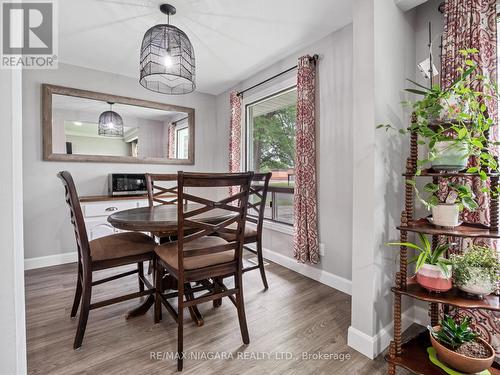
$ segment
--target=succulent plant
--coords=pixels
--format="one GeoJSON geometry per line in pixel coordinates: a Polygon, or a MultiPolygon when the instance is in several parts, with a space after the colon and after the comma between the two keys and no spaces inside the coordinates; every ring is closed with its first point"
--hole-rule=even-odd
{"type": "Polygon", "coordinates": [[[479,336],[470,328],[471,318],[469,317],[465,317],[460,321],[455,321],[451,316],[445,315],[440,324],[440,330],[436,331],[432,326],[428,326],[429,331],[436,340],[454,350],[458,348],[464,343],[473,341],[479,336]]]}

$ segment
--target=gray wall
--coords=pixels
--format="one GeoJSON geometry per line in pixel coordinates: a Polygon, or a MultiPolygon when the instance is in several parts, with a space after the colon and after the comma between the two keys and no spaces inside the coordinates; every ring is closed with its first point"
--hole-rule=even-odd
{"type": "Polygon", "coordinates": [[[75,241],[64,200],[62,184],[56,177],[57,171],[68,170],[73,174],[80,195],[107,194],[107,176],[109,172],[122,173],[139,173],[150,172],[163,173],[174,172],[178,170],[221,171],[227,170],[227,166],[213,150],[227,149],[226,138],[218,138],[221,131],[218,127],[227,128],[227,124],[223,123],[217,124],[215,112],[215,96],[198,93],[181,96],[167,96],[150,92],[140,86],[137,79],[121,76],[69,65],[60,64],[58,70],[26,70],[23,74],[23,147],[24,200],[25,250],[25,259],[75,251],[75,241]],[[195,148],[196,157],[194,166],[126,164],[52,162],[42,161],[42,143],[40,113],[40,88],[41,82],[149,100],[195,108],[196,121],[195,148]]]}
{"type": "MultiPolygon", "coordinates": [[[[348,25],[302,50],[292,54],[237,85],[234,89],[241,90],[296,65],[298,57],[305,54],[320,54],[318,69],[318,89],[319,107],[317,112],[318,178],[318,190],[320,242],[325,243],[325,255],[317,267],[346,279],[351,279],[352,203],[352,131],[353,127],[352,116],[352,25],[348,25]]],[[[264,230],[264,247],[293,258],[292,236],[271,230],[264,230]]],[[[217,96],[217,114],[218,128],[224,128],[223,138],[226,145],[229,141],[229,91],[217,96]]],[[[219,150],[217,157],[228,163],[228,155],[227,148],[219,150]]],[[[253,94],[268,87],[264,85],[248,93],[253,94]]],[[[280,79],[287,79],[297,73],[294,71],[280,79]]],[[[279,79],[270,83],[275,84],[279,79]]]]}
{"type": "Polygon", "coordinates": [[[22,204],[22,151],[21,82],[22,76],[21,71],[0,69],[0,122],[2,126],[2,147],[0,147],[0,169],[2,176],[0,183],[0,246],[2,257],[0,264],[0,374],[26,374],[26,345],[25,322],[24,289],[23,244],[22,204]]]}
{"type": "Polygon", "coordinates": [[[399,238],[399,232],[395,229],[399,222],[403,203],[404,183],[402,176],[408,149],[407,139],[396,133],[375,130],[375,125],[388,122],[401,129],[408,124],[409,113],[403,109],[400,103],[407,98],[402,89],[406,86],[406,78],[415,78],[415,11],[403,13],[392,1],[356,0],[354,4],[354,118],[354,185],[353,206],[352,319],[348,340],[349,344],[370,357],[377,354],[388,343],[389,335],[383,330],[391,324],[393,295],[390,290],[396,266],[396,251],[384,245],[390,240],[399,238]],[[368,343],[364,340],[367,336],[375,340],[368,343]]]}

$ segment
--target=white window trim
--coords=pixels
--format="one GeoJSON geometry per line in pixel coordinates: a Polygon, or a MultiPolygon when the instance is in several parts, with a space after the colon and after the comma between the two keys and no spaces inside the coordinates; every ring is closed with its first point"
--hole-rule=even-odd
{"type": "MultiPolygon", "coordinates": [[[[263,225],[264,229],[275,231],[286,235],[293,236],[294,232],[294,228],[293,225],[290,225],[279,223],[265,219],[264,220],[263,225]]],[[[256,228],[256,224],[247,221],[246,225],[254,229],[256,228]]]]}
{"type": "Polygon", "coordinates": [[[245,142],[247,138],[247,134],[246,121],[247,117],[246,106],[251,103],[258,101],[266,97],[271,96],[289,88],[296,86],[297,82],[296,75],[293,76],[273,84],[264,88],[253,93],[248,95],[244,95],[241,105],[242,115],[240,121],[241,136],[240,153],[240,160],[242,161],[240,164],[241,171],[244,171],[244,167],[247,163],[245,155],[245,151],[247,146],[245,142]]]}
{"type": "MultiPolygon", "coordinates": [[[[247,115],[246,106],[251,103],[258,101],[266,97],[271,96],[297,85],[296,76],[293,76],[271,85],[250,95],[244,95],[241,105],[242,113],[241,120],[241,129],[242,133],[240,149],[241,151],[240,160],[242,161],[240,164],[241,171],[245,171],[243,167],[247,165],[246,155],[245,151],[247,146],[245,142],[247,138],[247,131],[246,124],[247,115]]],[[[293,236],[294,230],[293,225],[284,224],[264,219],[263,227],[266,229],[282,233],[288,235],[293,236]]]]}

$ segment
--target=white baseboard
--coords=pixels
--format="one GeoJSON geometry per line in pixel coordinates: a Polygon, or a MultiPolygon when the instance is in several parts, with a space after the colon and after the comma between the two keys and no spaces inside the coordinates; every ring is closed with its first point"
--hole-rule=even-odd
{"type": "MultiPolygon", "coordinates": [[[[383,328],[374,336],[370,336],[364,333],[352,326],[349,327],[348,332],[348,345],[370,359],[374,359],[388,347],[393,337],[393,322],[392,322],[383,328]]],[[[414,323],[426,326],[428,321],[427,310],[419,306],[412,306],[405,311],[402,315],[402,332],[408,328],[414,323]]]]}
{"type": "Polygon", "coordinates": [[[28,270],[46,267],[63,264],[75,262],[78,260],[77,252],[71,252],[69,253],[65,253],[46,256],[41,257],[29,258],[24,260],[24,269],[28,270]]]}
{"type": "Polygon", "coordinates": [[[263,257],[284,267],[294,271],[312,279],[336,289],[345,293],[351,295],[352,291],[352,282],[349,280],[339,276],[307,264],[299,263],[295,259],[276,252],[272,250],[263,248],[263,257]]]}

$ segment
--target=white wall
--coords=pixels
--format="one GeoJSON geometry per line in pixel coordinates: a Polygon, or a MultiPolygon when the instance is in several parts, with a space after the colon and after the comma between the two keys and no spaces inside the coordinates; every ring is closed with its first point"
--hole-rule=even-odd
{"type": "Polygon", "coordinates": [[[60,64],[58,70],[26,70],[23,76],[23,158],[24,193],[25,258],[30,258],[71,252],[75,251],[75,241],[63,193],[62,184],[56,176],[58,171],[67,170],[73,174],[80,195],[107,194],[107,173],[142,173],[147,172],[166,173],[181,170],[212,171],[227,171],[227,164],[221,161],[213,150],[228,149],[226,140],[217,136],[221,131],[219,127],[227,128],[227,124],[217,124],[215,113],[215,96],[198,93],[180,96],[169,96],[153,93],[140,86],[137,79],[111,74],[64,64],[60,64]],[[104,163],[78,163],[42,161],[42,147],[40,97],[41,83],[47,83],[149,100],[195,108],[195,166],[182,166],[104,163]]]}
{"type": "MultiPolygon", "coordinates": [[[[315,267],[348,281],[351,277],[352,203],[352,145],[353,141],[352,102],[352,25],[348,25],[303,49],[288,56],[269,67],[237,85],[234,89],[241,90],[283,71],[297,64],[298,57],[305,54],[319,54],[317,82],[318,86],[317,136],[318,148],[318,188],[320,241],[325,244],[325,256],[321,258],[321,263],[315,267]]],[[[264,247],[288,258],[293,258],[292,236],[270,230],[264,230],[264,247]]],[[[217,115],[218,127],[225,131],[221,136],[225,145],[229,143],[229,91],[217,96],[217,115]]],[[[248,93],[252,95],[260,90],[264,90],[271,85],[294,76],[296,72],[294,71],[248,93]]],[[[218,151],[216,157],[224,161],[224,166],[228,166],[228,151],[226,147],[218,151]]]]}
{"type": "Polygon", "coordinates": [[[0,147],[0,169],[2,176],[0,184],[0,235],[2,260],[0,264],[0,374],[26,374],[26,346],[24,296],[23,234],[22,189],[22,125],[21,106],[22,100],[21,89],[22,71],[0,70],[0,122],[2,126],[2,147],[0,147]]]}
{"type": "Polygon", "coordinates": [[[393,296],[389,288],[393,285],[397,252],[384,245],[387,241],[399,238],[399,233],[396,229],[403,207],[404,182],[401,176],[403,172],[408,149],[408,140],[398,134],[375,130],[376,124],[389,122],[400,129],[408,124],[409,114],[404,111],[400,103],[406,99],[402,89],[406,86],[406,78],[415,78],[415,11],[403,13],[393,1],[355,0],[353,4],[354,24],[354,149],[353,204],[352,318],[348,339],[349,345],[368,356],[373,357],[383,350],[391,338],[393,296]]]}
{"type": "Polygon", "coordinates": [[[72,154],[97,155],[105,155],[126,156],[130,156],[129,148],[129,144],[125,142],[120,138],[90,136],[68,135],[65,136],[65,141],[72,143],[72,154]]]}

